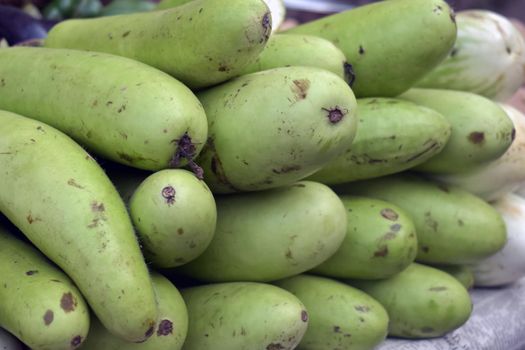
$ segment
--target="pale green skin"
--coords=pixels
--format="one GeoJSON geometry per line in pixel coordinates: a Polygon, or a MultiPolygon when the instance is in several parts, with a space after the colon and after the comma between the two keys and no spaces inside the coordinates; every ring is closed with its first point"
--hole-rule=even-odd
{"type": "Polygon", "coordinates": [[[289,291],[305,304],[309,315],[308,328],[297,350],[372,350],[386,338],[389,318],[387,313],[381,304],[368,295],[357,289],[340,282],[331,279],[306,275],[300,275],[274,283],[279,287],[289,291]]]}
{"type": "Polygon", "coordinates": [[[345,81],[333,73],[314,67],[283,67],[242,76],[227,83],[197,94],[205,109],[209,125],[208,141],[197,160],[204,170],[204,179],[214,193],[225,193],[262,190],[291,184],[315,172],[339,155],[351,145],[357,129],[356,101],[352,91],[345,81]],[[329,120],[334,113],[342,114],[342,118],[329,120]]]}
{"type": "Polygon", "coordinates": [[[180,169],[167,169],[152,174],[138,183],[135,191],[129,202],[129,212],[141,242],[146,259],[158,267],[165,268],[170,268],[182,265],[194,259],[204,252],[214,236],[217,217],[217,211],[214,197],[206,184],[189,171],[180,169]],[[173,196],[171,189],[175,190],[173,196]]]}
{"type": "Polygon", "coordinates": [[[64,134],[43,123],[10,113],[1,111],[0,116],[0,160],[2,167],[0,186],[0,211],[24,233],[38,249],[61,268],[73,280],[92,309],[105,326],[118,336],[131,341],[140,341],[146,338],[157,319],[157,308],[153,289],[148,272],[124,204],[110,181],[95,160],[83,149],[64,134]]]}
{"type": "Polygon", "coordinates": [[[280,67],[293,66],[301,66],[316,67],[330,71],[349,82],[351,78],[348,71],[346,58],[342,51],[331,42],[322,38],[310,35],[278,33],[271,36],[265,48],[255,61],[244,68],[243,73],[246,74],[280,67]]]}
{"type": "Polygon", "coordinates": [[[218,215],[217,226],[213,240],[207,250],[195,260],[179,268],[183,273],[197,279],[217,282],[240,281],[270,281],[289,277],[306,271],[320,264],[336,252],[345,237],[347,222],[345,208],[336,194],[327,186],[313,182],[303,181],[290,186],[262,192],[216,197],[218,215]]]}
{"type": "MultiPolygon", "coordinates": [[[[286,14],[286,10],[285,5],[282,0],[264,0],[269,9],[271,14],[272,24],[272,32],[276,31],[281,24],[285,19],[286,14]]],[[[161,0],[157,5],[156,9],[161,10],[179,6],[194,0],[161,0]]]]}
{"type": "Polygon", "coordinates": [[[64,132],[94,153],[126,165],[143,169],[155,170],[185,165],[185,158],[178,165],[172,162],[178,148],[178,141],[187,132],[198,153],[207,137],[207,121],[202,105],[191,91],[181,83],[164,73],[133,60],[101,53],[92,53],[70,50],[22,47],[17,47],[0,51],[0,109],[8,110],[46,123],[64,132]]]}
{"type": "Polygon", "coordinates": [[[381,199],[392,203],[403,209],[412,219],[416,229],[418,244],[418,252],[416,260],[421,262],[450,265],[472,263],[480,260],[498,252],[506,243],[506,227],[501,215],[491,206],[480,198],[458,187],[450,186],[408,175],[396,175],[339,186],[335,189],[340,193],[358,195],[381,199]]]}
{"type": "Polygon", "coordinates": [[[414,263],[398,274],[388,279],[374,281],[352,280],[347,282],[351,285],[361,289],[382,304],[387,311],[390,319],[388,332],[389,336],[394,336],[406,338],[428,338],[439,337],[453,330],[458,328],[466,322],[472,311],[472,304],[469,294],[462,284],[447,273],[431,267],[414,263]]]}
{"type": "Polygon", "coordinates": [[[471,268],[465,265],[455,265],[445,266],[439,265],[441,266],[433,266],[436,268],[445,272],[446,272],[458,280],[466,289],[470,289],[474,286],[475,278],[473,272],[471,268]]]}
{"type": "Polygon", "coordinates": [[[390,0],[362,6],[300,25],[286,32],[315,35],[330,40],[343,51],[348,61],[353,67],[356,77],[353,88],[357,97],[374,97],[378,96],[393,97],[407,90],[441,61],[453,46],[456,38],[456,26],[451,9],[444,0],[390,0]]]}
{"type": "Polygon", "coordinates": [[[151,277],[157,298],[159,310],[159,317],[154,334],[144,342],[140,343],[133,343],[127,342],[109,333],[96,318],[93,318],[90,330],[89,335],[81,349],[88,350],[181,350],[188,331],[188,315],[185,303],[180,293],[174,285],[167,279],[159,273],[152,273],[151,277]]]}
{"type": "Polygon", "coordinates": [[[525,81],[525,39],[520,32],[509,19],[497,13],[485,10],[467,10],[458,12],[456,18],[458,29],[457,39],[453,48],[446,59],[416,84],[420,87],[435,88],[468,91],[482,95],[493,100],[506,101],[516,92],[525,81]]]}
{"type": "Polygon", "coordinates": [[[336,184],[388,175],[406,170],[424,162],[436,155],[444,148],[449,139],[451,132],[451,126],[447,119],[435,111],[404,100],[389,98],[363,98],[357,99],[358,113],[358,122],[357,133],[351,146],[343,154],[324,166],[321,170],[308,177],[309,180],[321,182],[327,184],[336,184]]]}
{"type": "Polygon", "coordinates": [[[184,350],[201,350],[205,349],[222,350],[291,350],[295,348],[302,338],[307,328],[308,322],[308,314],[303,303],[292,294],[278,287],[266,284],[249,282],[233,282],[193,287],[181,291],[188,310],[189,320],[188,335],[183,347],[184,350]]]}
{"type": "Polygon", "coordinates": [[[192,89],[201,88],[222,82],[240,74],[243,67],[254,60],[262,51],[271,32],[271,17],[268,9],[263,0],[230,0],[227,7],[223,0],[195,0],[181,6],[165,10],[88,19],[78,19],[63,21],[52,28],[44,42],[45,47],[78,49],[110,53],[131,58],[159,69],[177,78],[192,89]]]}
{"type": "Polygon", "coordinates": [[[444,116],[450,122],[452,130],[450,138],[444,148],[439,154],[414,168],[419,171],[442,174],[452,174],[466,172],[501,157],[510,146],[515,136],[514,124],[500,105],[482,96],[467,92],[448,90],[413,88],[399,97],[435,110],[444,116]]]}
{"type": "Polygon", "coordinates": [[[88,307],[79,291],[65,274],[53,265],[39,252],[29,245],[11,236],[6,229],[0,226],[0,284],[4,287],[0,288],[0,327],[4,328],[21,340],[33,350],[70,350],[78,348],[87,336],[90,323],[88,307]]]}
{"type": "Polygon", "coordinates": [[[409,215],[402,209],[391,203],[371,198],[348,196],[340,196],[347,211],[348,225],[346,236],[342,244],[335,254],[323,263],[311,270],[315,274],[339,278],[380,279],[389,277],[401,271],[413,262],[416,256],[418,247],[415,227],[409,215]]]}

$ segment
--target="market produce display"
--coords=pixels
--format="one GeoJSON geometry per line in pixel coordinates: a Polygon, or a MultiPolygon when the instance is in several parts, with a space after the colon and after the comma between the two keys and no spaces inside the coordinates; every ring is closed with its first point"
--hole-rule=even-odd
{"type": "Polygon", "coordinates": [[[53,26],[11,6],[0,5],[0,143],[0,349],[19,350],[24,345],[33,350],[154,350],[372,350],[391,337],[413,340],[442,337],[466,324],[473,310],[470,288],[509,285],[525,276],[524,236],[525,215],[524,115],[503,102],[524,84],[525,43],[508,19],[487,11],[454,12],[443,0],[388,0],[358,7],[280,31],[286,10],[281,0],[207,0],[163,0],[157,5],[147,1],[53,0],[40,7],[53,26]],[[17,47],[20,42],[43,40],[43,47],[17,47]],[[23,19],[15,26],[9,12],[23,19]]]}

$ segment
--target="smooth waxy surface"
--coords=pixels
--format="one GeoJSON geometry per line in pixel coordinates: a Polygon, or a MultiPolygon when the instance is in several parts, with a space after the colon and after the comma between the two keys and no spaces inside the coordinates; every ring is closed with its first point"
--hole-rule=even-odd
{"type": "Polygon", "coordinates": [[[280,288],[267,284],[244,282],[235,282],[209,285],[189,288],[182,291],[182,295],[188,307],[189,323],[188,334],[183,350],[215,349],[220,350],[267,350],[271,349],[290,350],[295,348],[305,333],[308,323],[308,314],[303,303],[292,294],[280,288]]]}
{"type": "Polygon", "coordinates": [[[310,35],[278,33],[271,36],[265,48],[253,63],[244,68],[243,73],[246,74],[279,67],[294,66],[301,66],[316,67],[330,71],[349,82],[353,79],[350,68],[347,63],[344,53],[331,42],[322,38],[310,35]]]}
{"type": "Polygon", "coordinates": [[[289,186],[263,192],[216,197],[218,214],[215,235],[207,250],[195,260],[180,267],[182,272],[194,278],[209,281],[270,281],[295,275],[310,269],[319,264],[335,253],[345,236],[347,222],[345,209],[341,201],[331,189],[319,183],[305,181],[289,186]]]}
{"type": "Polygon", "coordinates": [[[357,289],[340,282],[326,278],[304,275],[300,275],[276,282],[276,285],[289,291],[302,301],[308,310],[309,318],[308,329],[297,349],[306,350],[344,349],[361,350],[371,350],[386,338],[388,325],[388,314],[381,304],[368,295],[357,289]]]}
{"type": "Polygon", "coordinates": [[[466,322],[472,310],[472,304],[469,294],[462,284],[453,277],[443,271],[420,264],[412,264],[407,269],[392,277],[384,280],[372,281],[354,280],[347,282],[362,290],[381,303],[390,315],[388,335],[408,338],[428,338],[441,336],[457,328],[466,322]]]}

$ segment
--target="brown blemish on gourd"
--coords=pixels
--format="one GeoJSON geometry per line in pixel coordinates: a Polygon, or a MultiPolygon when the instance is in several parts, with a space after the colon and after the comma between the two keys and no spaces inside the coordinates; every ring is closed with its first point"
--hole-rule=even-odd
{"type": "Polygon", "coordinates": [[[290,172],[297,171],[301,169],[301,166],[299,165],[286,165],[288,166],[284,166],[279,169],[272,169],[272,172],[276,174],[285,174],[290,172]]]}
{"type": "Polygon", "coordinates": [[[434,140],[430,139],[423,144],[425,147],[423,150],[406,159],[406,162],[411,162],[427,154],[440,146],[440,143],[434,140]]]}
{"type": "Polygon", "coordinates": [[[125,153],[119,152],[117,152],[118,157],[123,160],[127,162],[132,164],[135,160],[133,157],[125,153]]]}
{"type": "Polygon", "coordinates": [[[175,198],[176,190],[170,185],[168,185],[164,187],[161,192],[162,197],[166,200],[166,202],[168,205],[169,206],[173,205],[175,202],[175,198]]]}
{"type": "Polygon", "coordinates": [[[438,292],[447,290],[447,287],[441,286],[436,286],[438,287],[433,287],[429,288],[429,292],[430,291],[438,292]]]}
{"type": "Polygon", "coordinates": [[[425,252],[423,253],[428,253],[430,250],[431,249],[427,246],[421,246],[421,251],[425,252]]]}
{"type": "Polygon", "coordinates": [[[61,307],[66,313],[74,311],[77,305],[77,301],[73,296],[71,292],[69,292],[63,294],[60,301],[60,305],[61,307]]]}
{"type": "Polygon", "coordinates": [[[402,226],[399,224],[394,224],[390,226],[390,229],[394,232],[399,232],[402,226]]]}
{"type": "Polygon", "coordinates": [[[52,310],[48,309],[45,313],[43,317],[44,323],[47,327],[49,325],[53,322],[54,318],[54,314],[52,310]]]}
{"type": "Polygon", "coordinates": [[[28,272],[27,270],[25,274],[28,276],[31,276],[37,274],[38,272],[38,270],[29,270],[28,272]]]}
{"type": "Polygon", "coordinates": [[[96,213],[103,212],[105,211],[105,208],[103,203],[98,203],[97,201],[93,201],[91,204],[91,210],[96,213]]]}
{"type": "Polygon", "coordinates": [[[183,228],[178,228],[177,232],[179,235],[183,235],[184,233],[184,232],[183,228]]]}
{"type": "Polygon", "coordinates": [[[424,215],[425,225],[427,226],[435,232],[437,232],[438,226],[438,222],[433,219],[431,215],[431,212],[425,212],[424,215]]]}
{"type": "Polygon", "coordinates": [[[362,305],[358,305],[354,307],[355,310],[359,312],[366,313],[367,313],[371,310],[370,309],[368,306],[362,305]]]}
{"type": "Polygon", "coordinates": [[[386,218],[386,219],[391,221],[395,221],[397,220],[399,216],[393,209],[389,208],[383,208],[380,213],[382,217],[386,218]]]}
{"type": "Polygon", "coordinates": [[[381,240],[391,240],[396,238],[396,233],[394,232],[389,232],[385,233],[382,237],[381,240]]]}
{"type": "Polygon", "coordinates": [[[468,137],[468,140],[472,143],[477,145],[481,144],[485,141],[485,137],[484,132],[471,132],[468,137]]]}
{"type": "Polygon", "coordinates": [[[286,349],[282,344],[278,343],[270,343],[266,348],[266,350],[281,350],[286,349]]]}
{"type": "Polygon", "coordinates": [[[307,79],[296,79],[298,80],[293,80],[293,84],[291,87],[291,89],[295,96],[296,100],[297,101],[304,100],[307,96],[308,90],[310,87],[310,81],[307,79]]]}
{"type": "Polygon", "coordinates": [[[336,333],[340,333],[341,331],[341,327],[339,326],[333,326],[333,332],[336,333]]]}
{"type": "Polygon", "coordinates": [[[362,45],[359,45],[359,51],[358,51],[360,55],[366,54],[365,53],[365,51],[362,45]]]}
{"type": "Polygon", "coordinates": [[[156,334],[158,335],[156,336],[166,336],[173,333],[173,324],[170,320],[164,319],[159,323],[156,334]]]}
{"type": "Polygon", "coordinates": [[[379,249],[375,252],[374,253],[374,257],[384,257],[388,255],[388,246],[384,245],[383,245],[379,247],[379,249]]]}
{"type": "Polygon", "coordinates": [[[127,31],[122,34],[123,39],[124,38],[126,37],[132,32],[130,30],[127,31]]]}
{"type": "Polygon", "coordinates": [[[210,163],[210,167],[212,172],[216,177],[219,182],[224,185],[235,191],[236,191],[235,187],[231,184],[226,175],[221,161],[215,147],[213,138],[208,138],[207,142],[207,146],[210,151],[214,155],[212,155],[210,163]]]}
{"type": "Polygon", "coordinates": [[[26,217],[27,220],[29,224],[31,224],[38,221],[42,221],[43,220],[38,217],[33,217],[31,213],[29,213],[26,217]]]}
{"type": "Polygon", "coordinates": [[[79,189],[84,189],[84,187],[80,185],[77,183],[76,183],[75,179],[71,178],[67,181],[68,186],[69,185],[75,187],[79,189]]]}

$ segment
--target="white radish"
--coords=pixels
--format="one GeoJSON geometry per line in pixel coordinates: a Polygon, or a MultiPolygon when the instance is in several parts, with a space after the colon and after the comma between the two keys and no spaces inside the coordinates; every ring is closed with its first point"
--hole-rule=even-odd
{"type": "Polygon", "coordinates": [[[284,22],[286,14],[286,9],[283,0],[262,0],[265,2],[269,9],[271,14],[272,22],[272,32],[274,32],[279,29],[280,25],[284,22]]]}
{"type": "Polygon", "coordinates": [[[456,18],[458,33],[455,45],[447,58],[416,85],[420,87],[449,89],[473,92],[498,101],[504,101],[512,96],[525,81],[525,40],[519,31],[509,19],[494,12],[483,10],[466,10],[457,13],[456,18]]]}
{"type": "Polygon", "coordinates": [[[509,193],[492,204],[495,209],[502,215],[507,229],[507,243],[499,252],[475,264],[471,265],[472,270],[474,274],[475,286],[499,286],[509,284],[525,276],[525,198],[522,198],[513,193],[509,193]]]}

